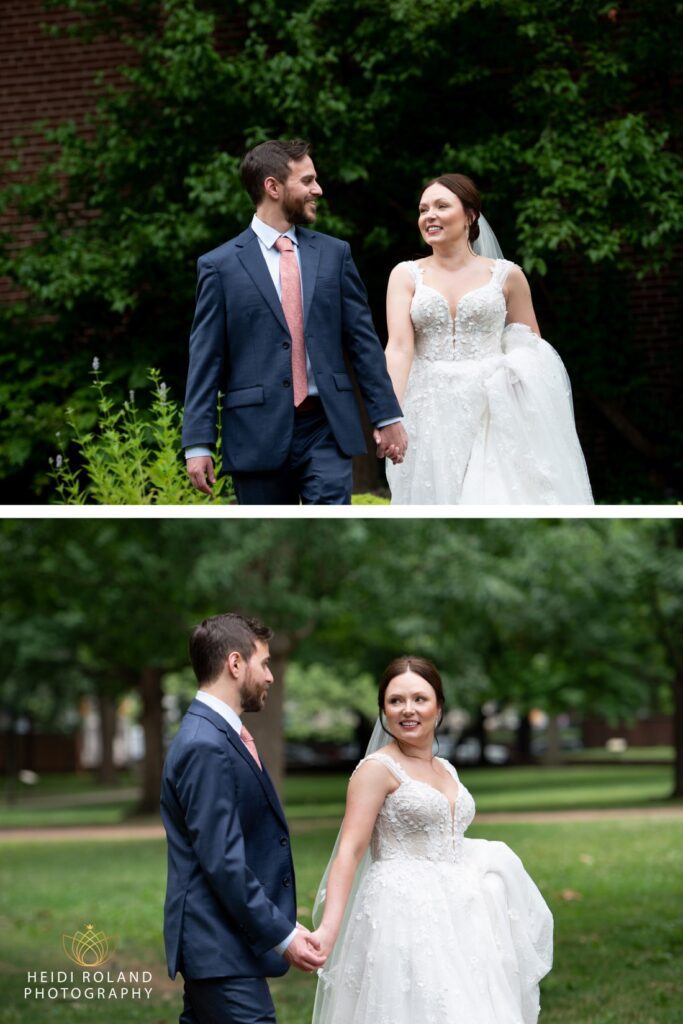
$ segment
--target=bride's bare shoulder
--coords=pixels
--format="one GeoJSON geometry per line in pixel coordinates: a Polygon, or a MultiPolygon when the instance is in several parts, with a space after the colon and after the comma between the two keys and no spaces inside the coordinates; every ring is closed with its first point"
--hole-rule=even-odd
{"type": "Polygon", "coordinates": [[[406,260],[395,265],[391,271],[389,279],[413,283],[416,275],[416,269],[422,261],[416,261],[406,260]]]}
{"type": "MultiPolygon", "coordinates": [[[[352,779],[360,773],[367,779],[373,777],[377,780],[386,780],[389,778],[394,779],[394,774],[391,770],[391,765],[387,763],[387,759],[395,762],[392,752],[394,748],[392,744],[388,744],[364,758],[356,767],[352,775],[352,779]]],[[[395,788],[393,781],[390,788],[395,788]]]]}
{"type": "Polygon", "coordinates": [[[393,756],[396,752],[396,745],[393,743],[389,743],[384,746],[378,749],[375,753],[389,756],[393,756]]]}

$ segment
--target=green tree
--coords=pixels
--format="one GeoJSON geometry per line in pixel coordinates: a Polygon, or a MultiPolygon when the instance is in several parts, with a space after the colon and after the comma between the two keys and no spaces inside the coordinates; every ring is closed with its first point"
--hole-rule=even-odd
{"type": "MultiPolygon", "coordinates": [[[[0,203],[37,226],[31,245],[6,249],[0,265],[25,296],[2,313],[8,339],[1,356],[6,373],[0,396],[8,412],[0,438],[3,473],[31,473],[39,487],[68,403],[87,429],[95,417],[85,378],[94,354],[126,388],[142,386],[148,366],[158,366],[176,394],[182,393],[185,340],[191,316],[195,257],[242,227],[251,211],[237,178],[238,159],[246,146],[274,134],[310,136],[330,201],[319,226],[349,236],[379,312],[389,267],[415,249],[414,207],[420,182],[454,165],[473,174],[484,188],[487,209],[509,254],[538,276],[548,271],[551,338],[568,354],[576,390],[587,395],[650,460],[658,495],[672,488],[678,457],[673,421],[633,373],[639,354],[630,346],[629,321],[604,308],[604,293],[624,293],[624,268],[658,269],[668,262],[681,225],[681,162],[675,147],[676,11],[662,0],[631,0],[623,6],[559,0],[542,5],[508,0],[428,0],[417,7],[406,0],[374,5],[317,0],[238,2],[228,10],[216,0],[49,0],[48,8],[66,7],[79,15],[68,31],[87,36],[113,34],[129,43],[131,58],[115,85],[99,84],[94,112],[81,124],[68,122],[46,131],[51,150],[41,171],[27,178],[21,172],[21,149],[0,203]],[[577,303],[566,282],[566,264],[593,271],[594,302],[577,303]],[[614,355],[614,331],[619,333],[621,359],[614,355]]],[[[653,489],[639,464],[602,492],[628,498],[653,489]]]]}
{"type": "Polygon", "coordinates": [[[38,522],[9,522],[0,531],[4,553],[2,580],[9,602],[8,618],[0,620],[6,647],[3,655],[11,666],[0,692],[16,708],[37,677],[52,702],[87,691],[115,698],[135,689],[141,698],[141,721],[146,735],[141,810],[151,812],[157,808],[163,752],[163,676],[187,665],[187,640],[191,626],[203,617],[229,610],[259,617],[275,629],[271,650],[277,686],[273,688],[265,711],[249,723],[258,744],[265,753],[276,782],[280,782],[284,759],[282,713],[287,664],[302,642],[334,608],[335,591],[346,569],[362,558],[365,535],[353,522],[319,522],[307,531],[297,521],[201,521],[88,520],[60,522],[49,520],[38,522]],[[43,622],[49,623],[48,640],[59,630],[59,648],[48,647],[40,633],[43,622]],[[79,681],[82,691],[73,690],[72,676],[52,664],[57,654],[79,681]],[[26,635],[32,640],[28,655],[22,645],[26,635]]]}
{"type": "Polygon", "coordinates": [[[343,580],[338,612],[304,644],[300,657],[345,666],[349,676],[368,669],[376,679],[388,661],[400,653],[417,652],[432,658],[442,670],[450,700],[476,715],[487,701],[513,706],[522,714],[538,706],[554,716],[562,712],[596,713],[612,720],[633,718],[641,710],[675,711],[678,765],[682,754],[679,623],[683,583],[678,531],[667,521],[594,520],[504,521],[400,520],[366,525],[372,536],[364,557],[343,580]]]}
{"type": "Polygon", "coordinates": [[[474,713],[489,699],[524,711],[539,706],[552,715],[568,711],[625,719],[651,707],[675,713],[678,793],[682,758],[680,617],[683,598],[683,559],[677,522],[655,521],[298,520],[161,520],[5,521],[0,532],[1,574],[2,704],[15,712],[41,705],[54,710],[85,691],[114,696],[135,690],[140,694],[146,743],[144,808],[156,808],[162,757],[162,701],[165,675],[187,666],[186,642],[190,626],[205,616],[232,609],[261,618],[276,630],[271,646],[276,682],[264,711],[249,726],[278,779],[283,761],[282,712],[290,663],[297,662],[292,693],[313,709],[318,668],[301,685],[301,667],[321,665],[328,680],[317,696],[320,712],[338,705],[347,686],[347,705],[372,715],[374,681],[391,658],[414,651],[432,658],[443,671],[450,700],[474,713]]]}

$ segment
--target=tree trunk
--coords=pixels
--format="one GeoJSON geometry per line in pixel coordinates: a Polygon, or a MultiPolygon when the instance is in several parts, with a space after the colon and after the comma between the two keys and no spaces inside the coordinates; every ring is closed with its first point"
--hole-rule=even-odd
{"type": "Polygon", "coordinates": [[[517,761],[522,764],[528,764],[532,762],[532,750],[531,746],[532,734],[531,721],[528,713],[521,715],[517,729],[516,740],[516,747],[517,761]]]}
{"type": "Polygon", "coordinates": [[[672,797],[677,798],[683,798],[683,670],[678,669],[674,683],[674,713],[673,717],[675,761],[674,774],[674,786],[672,797]]]}
{"type": "Polygon", "coordinates": [[[139,813],[150,814],[159,812],[159,807],[163,756],[162,719],[162,682],[163,670],[153,667],[143,669],[138,680],[138,687],[142,700],[142,723],[144,732],[145,752],[143,767],[143,790],[140,803],[136,810],[139,813]]]}
{"type": "Polygon", "coordinates": [[[480,766],[485,766],[489,764],[486,752],[486,747],[488,738],[485,726],[486,720],[486,716],[482,707],[478,709],[476,720],[472,728],[472,736],[478,740],[480,747],[479,757],[478,762],[480,766]]]}
{"type": "Polygon", "coordinates": [[[103,692],[97,694],[97,704],[99,716],[100,743],[101,753],[97,776],[100,785],[113,785],[116,781],[116,773],[113,750],[117,719],[117,701],[109,694],[103,692]]]}
{"type": "Polygon", "coordinates": [[[285,680],[287,664],[292,645],[287,637],[276,635],[270,642],[271,668],[275,681],[271,687],[263,711],[256,713],[245,713],[244,724],[253,736],[259,753],[281,798],[285,767],[284,712],[285,680]]]}
{"type": "Polygon", "coordinates": [[[562,760],[560,730],[557,716],[549,715],[546,734],[546,749],[543,755],[542,760],[544,764],[555,765],[560,764],[562,760]]]}
{"type": "Polygon", "coordinates": [[[9,724],[5,733],[5,799],[7,804],[12,804],[16,802],[17,794],[17,738],[15,730],[15,720],[13,715],[9,715],[9,724]]]}

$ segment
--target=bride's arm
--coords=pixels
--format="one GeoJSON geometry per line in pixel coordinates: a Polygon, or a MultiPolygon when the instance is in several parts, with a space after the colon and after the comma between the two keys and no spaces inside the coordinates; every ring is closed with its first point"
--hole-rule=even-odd
{"type": "Polygon", "coordinates": [[[414,354],[414,335],[410,312],[410,306],[415,290],[415,286],[408,269],[405,265],[400,264],[391,271],[387,291],[387,309],[388,343],[385,352],[388,370],[398,401],[402,402],[414,354]]]}
{"type": "Polygon", "coordinates": [[[533,332],[540,336],[541,334],[534,310],[529,284],[521,268],[515,265],[510,271],[505,282],[505,287],[507,306],[507,316],[506,320],[507,324],[515,323],[522,324],[529,327],[533,332]]]}
{"type": "Polygon", "coordinates": [[[368,761],[352,776],[348,787],[345,814],[341,831],[338,851],[330,869],[326,892],[323,918],[319,927],[313,934],[320,943],[321,951],[327,958],[337,938],[355,873],[369,843],[377,815],[388,793],[397,788],[397,783],[388,770],[378,762],[368,761]]]}

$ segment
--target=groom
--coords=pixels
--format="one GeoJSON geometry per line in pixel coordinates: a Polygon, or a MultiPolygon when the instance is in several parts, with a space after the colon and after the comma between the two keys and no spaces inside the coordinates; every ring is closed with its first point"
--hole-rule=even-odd
{"type": "Polygon", "coordinates": [[[242,713],[262,710],[273,679],[269,666],[270,629],[253,619],[226,613],[205,620],[190,635],[190,658],[200,687],[170,746],[163,770],[161,812],[168,842],[168,872],[164,919],[164,937],[170,978],[180,971],[185,981],[182,1024],[274,1024],[276,1017],[265,977],[284,975],[290,964],[310,973],[325,962],[308,930],[296,924],[295,882],[288,829],[281,804],[251,735],[241,723],[242,713]]]}
{"type": "Polygon", "coordinates": [[[367,450],[353,388],[344,357],[351,361],[374,431],[378,456],[401,462],[407,445],[399,407],[368,306],[366,293],[346,242],[305,228],[315,222],[317,201],[322,194],[307,142],[298,140],[262,142],[246,154],[240,167],[241,178],[257,209],[249,227],[235,238],[199,258],[196,309],[191,334],[183,435],[188,474],[194,486],[208,494],[215,480],[212,450],[216,440],[216,401],[222,391],[222,468],[231,474],[239,504],[350,504],[352,487],[352,457],[367,450]]]}

